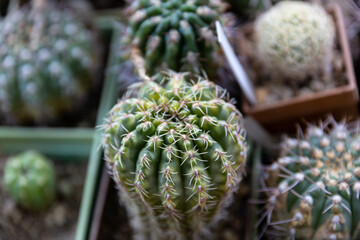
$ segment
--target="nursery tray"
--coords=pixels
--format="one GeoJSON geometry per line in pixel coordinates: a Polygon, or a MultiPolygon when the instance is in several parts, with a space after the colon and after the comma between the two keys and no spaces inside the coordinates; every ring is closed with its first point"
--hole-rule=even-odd
{"type": "Polygon", "coordinates": [[[76,128],[72,129],[66,128],[33,128],[11,127],[0,127],[0,152],[7,154],[14,154],[25,149],[32,149],[44,153],[42,154],[50,155],[59,159],[63,159],[67,161],[71,158],[74,161],[86,159],[89,155],[93,139],[94,131],[93,129],[81,128],[76,128]]]}
{"type": "MultiPolygon", "coordinates": [[[[76,230],[75,224],[77,222],[81,199],[81,190],[84,183],[84,177],[86,173],[86,169],[88,154],[80,153],[74,148],[79,145],[79,139],[71,137],[68,138],[64,137],[60,140],[56,141],[60,144],[64,143],[75,146],[63,151],[51,150],[41,151],[42,148],[36,149],[47,157],[53,163],[56,176],[56,187],[57,191],[55,200],[46,211],[36,212],[28,211],[20,207],[16,206],[14,201],[3,188],[1,188],[0,199],[0,212],[0,239],[8,240],[23,239],[52,239],[56,240],[65,239],[71,239],[75,236],[76,230]],[[5,213],[10,211],[12,213],[5,213]]],[[[0,168],[3,170],[6,163],[5,161],[10,155],[29,150],[29,149],[36,145],[29,146],[21,144],[10,154],[4,152],[2,146],[0,148],[0,168]]],[[[33,137],[34,143],[42,143],[45,138],[39,137],[40,138],[33,137]]],[[[23,138],[18,138],[22,143],[23,138]]],[[[50,143],[54,140],[50,138],[50,143]]],[[[17,139],[14,136],[12,140],[17,139]]],[[[92,134],[88,136],[91,138],[92,134]]]]}
{"type": "MultiPolygon", "coordinates": [[[[243,112],[251,116],[261,123],[266,128],[271,131],[275,132],[287,130],[295,130],[295,123],[301,123],[305,119],[309,121],[323,117],[327,114],[332,113],[336,118],[351,117],[356,117],[358,114],[358,101],[359,99],[357,85],[348,41],[346,33],[344,21],[341,9],[335,4],[330,4],[326,9],[329,14],[334,18],[340,46],[347,76],[347,84],[336,88],[310,94],[306,96],[301,96],[286,100],[281,100],[277,102],[263,105],[251,106],[245,101],[243,105],[243,112]]],[[[251,26],[248,30],[250,31],[251,26]]]]}
{"type": "MultiPolygon", "coordinates": [[[[92,144],[89,161],[85,184],[83,192],[82,201],[75,240],[83,240],[88,239],[89,223],[92,216],[94,200],[97,193],[98,181],[102,165],[102,159],[103,153],[100,149],[102,137],[102,132],[98,129],[94,134],[94,138],[92,144]]],[[[113,71],[109,71],[109,66],[117,65],[115,53],[110,49],[106,74],[102,95],[103,96],[101,100],[96,122],[97,126],[102,125],[104,119],[111,108],[115,104],[118,97],[118,75],[113,71]]],[[[111,43],[114,44],[114,37],[113,35],[111,43]]]]}

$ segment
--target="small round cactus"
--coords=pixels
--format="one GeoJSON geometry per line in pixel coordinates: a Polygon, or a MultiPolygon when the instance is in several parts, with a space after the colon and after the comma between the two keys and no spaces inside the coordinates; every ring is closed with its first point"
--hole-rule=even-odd
{"type": "Polygon", "coordinates": [[[150,76],[159,68],[166,69],[171,69],[175,71],[193,70],[199,72],[201,68],[206,68],[213,57],[214,53],[217,48],[216,37],[214,30],[215,26],[215,20],[219,18],[219,13],[223,10],[225,5],[219,0],[157,0],[153,1],[149,0],[136,0],[132,8],[134,12],[129,21],[134,56],[141,56],[144,60],[143,67],[150,76]]]}
{"type": "Polygon", "coordinates": [[[335,35],[335,29],[333,21],[331,18],[320,5],[305,2],[295,1],[281,1],[257,19],[254,29],[255,33],[257,53],[264,65],[268,67],[270,71],[279,72],[284,78],[303,80],[304,78],[315,74],[319,71],[329,69],[331,61],[335,35]]]}
{"type": "Polygon", "coordinates": [[[326,239],[330,240],[341,239],[359,239],[360,207],[360,152],[359,123],[352,126],[337,122],[329,117],[321,126],[310,125],[305,134],[299,134],[298,138],[287,138],[283,144],[281,157],[267,169],[269,174],[268,185],[264,190],[268,196],[266,211],[261,219],[266,219],[267,225],[267,234],[271,236],[283,236],[276,239],[315,239],[326,239]]]}
{"type": "Polygon", "coordinates": [[[200,236],[220,212],[225,203],[241,179],[246,157],[244,133],[241,115],[232,104],[225,100],[226,93],[213,83],[199,77],[197,83],[188,83],[189,78],[186,74],[170,72],[160,84],[152,81],[139,84],[133,87],[134,98],[125,98],[113,107],[108,116],[104,129],[103,146],[105,150],[105,159],[120,190],[121,196],[125,200],[130,212],[139,218],[143,226],[138,230],[152,239],[183,239],[190,237],[200,236]]]}
{"type": "Polygon", "coordinates": [[[55,195],[55,179],[54,170],[51,162],[38,152],[32,151],[28,151],[9,158],[6,164],[4,172],[4,183],[5,187],[11,196],[22,206],[31,210],[43,210],[51,204],[55,195]]]}
{"type": "Polygon", "coordinates": [[[55,119],[63,112],[68,110],[77,105],[94,82],[93,75],[96,62],[95,39],[90,30],[70,11],[62,11],[51,4],[41,0],[34,0],[31,5],[24,5],[18,8],[13,7],[6,17],[0,23],[0,119],[10,123],[37,122],[47,122],[55,119]]]}

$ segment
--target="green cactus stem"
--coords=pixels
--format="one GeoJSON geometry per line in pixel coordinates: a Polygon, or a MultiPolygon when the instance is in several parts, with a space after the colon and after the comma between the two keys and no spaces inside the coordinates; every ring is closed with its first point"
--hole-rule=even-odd
{"type": "Polygon", "coordinates": [[[97,53],[93,33],[76,17],[72,11],[64,11],[45,1],[35,0],[31,3],[17,8],[14,7],[0,23],[0,119],[10,123],[37,122],[48,122],[55,119],[62,113],[78,105],[94,82],[93,75],[96,65],[97,53]]]}
{"type": "Polygon", "coordinates": [[[206,69],[214,57],[214,53],[217,48],[215,29],[215,22],[225,7],[224,3],[218,0],[199,0],[195,1],[191,0],[158,0],[154,1],[148,0],[137,0],[132,6],[133,14],[130,18],[129,22],[134,56],[142,57],[145,60],[137,67],[144,70],[148,75],[153,75],[158,69],[171,69],[175,71],[185,71],[192,70],[199,73],[201,69],[206,69]]]}
{"type": "Polygon", "coordinates": [[[142,83],[132,87],[134,96],[122,99],[110,112],[104,126],[103,146],[105,150],[105,159],[120,190],[121,196],[126,203],[130,212],[137,217],[141,223],[140,231],[151,239],[183,239],[190,237],[200,236],[219,213],[224,204],[241,179],[246,157],[244,135],[244,129],[242,125],[242,116],[231,103],[226,101],[226,92],[215,84],[201,78],[191,80],[187,74],[170,72],[160,84],[152,81],[142,83]]]}
{"type": "Polygon", "coordinates": [[[9,158],[6,164],[4,172],[4,185],[10,195],[23,207],[32,210],[43,210],[51,204],[55,196],[55,179],[54,170],[51,162],[38,152],[28,151],[10,158],[9,158]]]}
{"type": "Polygon", "coordinates": [[[318,240],[353,239],[359,239],[360,207],[360,150],[359,123],[353,124],[338,123],[332,118],[328,118],[321,126],[309,125],[305,134],[299,134],[298,138],[287,138],[282,146],[282,156],[268,168],[269,177],[268,186],[263,190],[268,194],[267,209],[261,219],[265,218],[268,226],[267,234],[278,239],[314,239],[318,240]]]}

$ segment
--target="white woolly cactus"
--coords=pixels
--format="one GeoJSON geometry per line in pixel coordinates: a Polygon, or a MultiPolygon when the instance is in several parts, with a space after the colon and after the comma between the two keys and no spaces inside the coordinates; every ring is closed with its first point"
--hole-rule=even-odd
{"type": "Polygon", "coordinates": [[[320,5],[297,1],[283,1],[276,5],[257,19],[255,23],[255,35],[258,55],[260,59],[271,71],[280,73],[284,78],[297,79],[301,80],[308,76],[313,74],[322,69],[328,68],[332,57],[332,48],[334,44],[335,27],[331,18],[320,5]]]}

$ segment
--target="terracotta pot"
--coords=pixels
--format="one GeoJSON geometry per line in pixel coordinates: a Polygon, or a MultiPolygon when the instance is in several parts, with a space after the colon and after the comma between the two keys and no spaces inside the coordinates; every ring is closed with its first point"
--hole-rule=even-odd
{"type": "MultiPolygon", "coordinates": [[[[305,96],[301,96],[286,100],[281,100],[277,102],[262,105],[250,106],[248,102],[244,100],[243,107],[244,114],[250,115],[254,118],[262,125],[270,131],[274,132],[294,130],[297,122],[301,124],[304,120],[311,121],[323,117],[331,113],[336,118],[355,118],[358,114],[358,99],[359,99],[356,80],[355,76],[347,37],[342,13],[340,8],[336,4],[327,6],[326,11],[333,17],[336,27],[336,31],[338,35],[338,40],[345,67],[347,79],[347,84],[336,88],[313,93],[305,96]]],[[[242,35],[241,40],[246,34],[251,34],[252,27],[247,25],[247,29],[239,33],[242,35]]],[[[240,40],[239,47],[240,55],[244,54],[246,50],[240,40]]]]}

